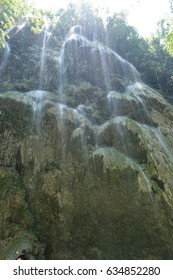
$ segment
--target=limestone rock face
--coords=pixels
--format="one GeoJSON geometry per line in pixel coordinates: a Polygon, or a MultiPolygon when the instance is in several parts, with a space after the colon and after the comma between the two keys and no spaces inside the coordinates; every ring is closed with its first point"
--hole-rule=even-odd
{"type": "Polygon", "coordinates": [[[14,259],[16,251],[26,250],[32,259],[169,259],[173,259],[173,186],[172,182],[173,174],[173,134],[172,130],[173,114],[173,107],[163,99],[160,94],[140,82],[139,76],[135,69],[129,63],[124,61],[111,51],[85,38],[78,27],[78,33],[70,33],[63,45],[57,60],[58,89],[51,91],[48,84],[49,91],[38,89],[26,92],[12,91],[0,93],[0,259],[14,259]],[[95,63],[93,59],[93,52],[96,52],[95,63]]]}

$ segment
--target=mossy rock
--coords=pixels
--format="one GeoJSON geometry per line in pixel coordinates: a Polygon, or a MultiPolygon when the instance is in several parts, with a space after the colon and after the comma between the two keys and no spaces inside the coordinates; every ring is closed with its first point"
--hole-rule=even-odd
{"type": "Polygon", "coordinates": [[[136,160],[141,163],[146,163],[147,159],[147,152],[142,140],[142,135],[140,125],[136,122],[128,118],[124,117],[116,117],[106,122],[103,125],[98,128],[98,135],[97,137],[98,145],[103,146],[112,146],[129,157],[136,160]]]}

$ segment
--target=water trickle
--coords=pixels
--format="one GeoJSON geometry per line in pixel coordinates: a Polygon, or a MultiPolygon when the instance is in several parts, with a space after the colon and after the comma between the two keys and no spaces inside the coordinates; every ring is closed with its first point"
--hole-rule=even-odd
{"type": "Polygon", "coordinates": [[[110,75],[112,74],[110,73],[115,73],[113,74],[118,76],[116,77],[122,77],[130,81],[135,82],[140,81],[140,76],[135,67],[130,63],[125,60],[115,52],[107,47],[105,45],[104,47],[98,43],[97,42],[97,46],[99,50],[101,59],[102,66],[104,74],[105,83],[108,90],[109,91],[115,89],[122,91],[122,86],[116,83],[118,83],[118,79],[114,82],[115,77],[110,75]]]}
{"type": "Polygon", "coordinates": [[[84,28],[80,25],[76,25],[72,27],[69,32],[69,37],[72,36],[74,36],[74,34],[79,34],[81,36],[85,35],[84,34],[84,28]]]}
{"type": "Polygon", "coordinates": [[[146,93],[146,89],[143,88],[143,85],[138,82],[126,87],[125,93],[121,93],[116,91],[110,91],[107,96],[109,112],[111,116],[122,115],[127,115],[131,118],[136,120],[137,118],[138,122],[149,124],[154,124],[149,115],[149,111],[147,107],[147,103],[146,101],[148,98],[146,93]]]}
{"type": "Polygon", "coordinates": [[[66,147],[66,134],[64,120],[63,121],[64,117],[64,109],[67,107],[63,104],[59,103],[57,105],[57,110],[58,114],[57,119],[59,126],[60,133],[61,137],[61,141],[62,155],[62,159],[64,158],[66,147]]]}
{"type": "Polygon", "coordinates": [[[10,48],[8,43],[5,44],[5,49],[3,55],[2,56],[2,60],[0,62],[0,76],[1,76],[3,71],[5,68],[8,61],[8,60],[10,53],[10,48]]]}
{"type": "Polygon", "coordinates": [[[82,104],[81,104],[76,107],[78,108],[76,108],[79,113],[90,120],[92,119],[92,115],[94,111],[92,107],[90,106],[86,106],[82,104]]]}
{"type": "Polygon", "coordinates": [[[26,93],[28,96],[32,98],[32,102],[33,118],[33,122],[36,126],[36,130],[39,134],[40,130],[40,124],[42,117],[42,111],[44,104],[44,99],[46,98],[47,94],[47,92],[40,90],[34,90],[36,91],[31,91],[26,93]]]}
{"type": "Polygon", "coordinates": [[[65,77],[64,72],[65,74],[64,67],[64,58],[65,46],[66,42],[65,40],[61,48],[60,53],[57,60],[58,62],[58,71],[59,77],[58,75],[59,85],[59,96],[60,100],[63,100],[64,87],[65,81],[65,77]]]}
{"type": "Polygon", "coordinates": [[[110,74],[110,70],[109,67],[111,63],[111,58],[116,58],[116,62],[119,63],[120,68],[120,72],[122,71],[126,77],[135,81],[140,81],[140,79],[139,74],[134,66],[130,63],[125,60],[115,52],[109,48],[100,44],[98,41],[91,41],[85,37],[85,32],[82,26],[75,26],[73,27],[72,27],[69,33],[69,36],[67,36],[67,41],[76,40],[81,40],[83,44],[87,44],[91,47],[99,50],[101,61],[102,66],[105,74],[106,81],[109,85],[110,74]],[[108,61],[106,60],[106,56],[108,56],[108,61]]]}
{"type": "Polygon", "coordinates": [[[71,137],[72,142],[73,141],[78,140],[80,137],[81,148],[84,152],[85,151],[86,145],[85,132],[86,126],[90,127],[90,123],[87,118],[76,109],[71,108],[64,104],[58,103],[57,112],[58,110],[58,118],[57,120],[59,124],[59,127],[61,131],[61,139],[62,153],[63,157],[65,156],[67,147],[68,138],[71,137]],[[70,132],[71,134],[71,136],[70,136],[70,132]]]}
{"type": "Polygon", "coordinates": [[[109,70],[109,66],[107,60],[107,55],[105,50],[99,43],[98,46],[101,61],[101,65],[103,70],[104,78],[105,87],[107,92],[109,92],[111,89],[111,76],[109,70]]]}
{"type": "Polygon", "coordinates": [[[148,111],[144,101],[143,96],[146,96],[146,90],[143,84],[138,82],[137,82],[132,85],[128,86],[126,89],[126,94],[129,98],[130,99],[136,102],[140,108],[143,108],[143,112],[144,110],[147,115],[148,113],[148,111]]]}
{"type": "Polygon", "coordinates": [[[165,140],[163,135],[160,130],[154,129],[153,129],[155,134],[159,141],[159,142],[169,158],[172,163],[173,163],[173,149],[170,147],[169,146],[165,140]]]}
{"type": "Polygon", "coordinates": [[[32,91],[25,93],[29,96],[33,98],[33,106],[32,104],[33,112],[37,113],[36,112],[36,111],[40,111],[43,105],[43,100],[47,94],[46,91],[36,90],[34,91],[32,91]]]}
{"type": "Polygon", "coordinates": [[[82,34],[82,26],[78,25],[73,27],[72,27],[66,37],[61,47],[58,58],[57,59],[58,64],[57,65],[58,71],[59,89],[59,99],[62,101],[64,101],[64,85],[66,82],[66,77],[64,61],[65,57],[65,52],[66,44],[74,40],[74,41],[76,44],[76,45],[73,50],[75,55],[75,59],[78,59],[77,53],[77,39],[80,34],[82,34]]]}
{"type": "Polygon", "coordinates": [[[69,81],[75,83],[76,79],[79,83],[80,80],[84,80],[94,85],[98,86],[102,86],[106,91],[115,90],[125,91],[125,87],[123,83],[122,79],[126,79],[126,84],[131,84],[134,82],[140,81],[139,73],[137,71],[131,64],[122,58],[116,53],[107,47],[102,45],[97,41],[88,39],[85,34],[85,30],[80,26],[73,26],[70,30],[65,39],[62,45],[58,59],[59,84],[59,88],[60,96],[64,95],[63,94],[63,86],[65,79],[65,73],[67,76],[67,82],[69,81]],[[67,60],[70,54],[70,57],[68,63],[68,74],[66,70],[67,66],[64,61],[67,60]]]}
{"type": "Polygon", "coordinates": [[[153,128],[149,128],[146,126],[144,126],[145,134],[147,138],[145,139],[147,140],[149,139],[153,141],[154,140],[157,144],[159,148],[160,146],[164,153],[162,154],[166,156],[165,159],[169,161],[172,165],[173,163],[173,150],[168,144],[161,131],[159,130],[161,129],[153,128]]]}
{"type": "Polygon", "coordinates": [[[139,184],[139,188],[142,192],[146,192],[150,195],[149,196],[153,203],[152,188],[152,186],[150,181],[141,166],[135,161],[124,154],[116,150],[111,147],[100,147],[102,148],[97,148],[93,154],[93,156],[99,155],[102,161],[103,165],[103,170],[106,172],[107,168],[115,170],[121,170],[125,169],[131,172],[135,172],[137,175],[138,180],[139,184]]]}
{"type": "Polygon", "coordinates": [[[43,39],[41,52],[40,63],[40,67],[39,84],[39,89],[42,89],[46,83],[46,78],[45,71],[46,73],[45,68],[46,62],[46,47],[48,42],[51,35],[51,32],[49,30],[50,27],[48,22],[46,18],[45,17],[43,28],[42,26],[43,39]]]}
{"type": "Polygon", "coordinates": [[[11,39],[12,38],[14,37],[26,26],[27,22],[26,20],[22,19],[19,20],[19,21],[15,23],[12,27],[8,29],[7,34],[10,34],[11,39]]]}
{"type": "Polygon", "coordinates": [[[40,125],[42,117],[42,110],[44,106],[44,101],[46,98],[48,94],[46,91],[42,90],[45,86],[46,82],[46,58],[47,46],[51,33],[49,30],[50,27],[48,22],[46,18],[44,18],[44,24],[42,28],[41,35],[42,39],[43,37],[42,44],[40,59],[40,66],[39,81],[39,85],[38,90],[27,92],[27,95],[32,98],[33,121],[34,122],[36,126],[36,130],[39,134],[41,132],[41,128],[40,125]]]}
{"type": "Polygon", "coordinates": [[[80,38],[83,40],[85,40],[85,39],[82,35],[83,31],[83,27],[79,25],[72,27],[66,37],[61,47],[58,58],[57,59],[58,76],[59,86],[59,98],[63,103],[64,99],[64,86],[66,82],[66,75],[67,75],[64,62],[65,56],[65,50],[67,43],[72,42],[72,40],[74,44],[73,49],[73,54],[76,61],[76,65],[78,62],[78,45],[77,41],[79,37],[80,38]]]}
{"type": "Polygon", "coordinates": [[[155,201],[153,199],[152,189],[152,185],[149,179],[146,175],[145,173],[140,166],[138,166],[140,174],[139,179],[139,184],[141,184],[141,185],[146,187],[146,192],[147,190],[150,196],[151,201],[155,201]]]}
{"type": "Polygon", "coordinates": [[[126,139],[127,134],[125,130],[125,127],[127,118],[125,117],[119,117],[121,116],[113,118],[112,119],[97,127],[96,140],[96,144],[97,146],[101,145],[112,146],[116,147],[117,149],[122,151],[125,153],[127,149],[125,141],[126,139]]]}

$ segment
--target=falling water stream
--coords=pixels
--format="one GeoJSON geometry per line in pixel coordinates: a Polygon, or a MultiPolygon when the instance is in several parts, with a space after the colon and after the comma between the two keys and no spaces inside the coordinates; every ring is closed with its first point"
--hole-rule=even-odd
{"type": "Polygon", "coordinates": [[[95,54],[96,49],[99,53],[100,58],[100,63],[102,70],[104,78],[105,87],[108,93],[112,88],[111,81],[110,68],[114,69],[115,68],[114,64],[117,64],[118,71],[118,75],[121,75],[126,78],[135,82],[140,81],[139,74],[135,68],[130,63],[126,61],[122,58],[116,53],[107,47],[102,45],[97,41],[91,41],[87,39],[84,35],[85,32],[81,26],[73,26],[70,30],[63,43],[58,57],[59,80],[59,84],[60,97],[63,93],[63,85],[65,81],[64,78],[65,69],[64,62],[66,51],[67,46],[73,43],[73,55],[75,59],[76,64],[78,64],[80,58],[79,55],[79,50],[85,47],[89,47],[92,51],[90,52],[91,62],[96,60],[95,54]]]}
{"type": "Polygon", "coordinates": [[[39,84],[39,89],[42,89],[46,81],[44,80],[46,79],[45,72],[46,69],[44,68],[48,68],[46,66],[46,56],[47,46],[49,39],[51,35],[51,32],[49,30],[50,27],[48,22],[46,18],[45,17],[45,22],[42,28],[42,30],[41,35],[43,32],[43,39],[41,52],[40,63],[40,67],[39,84]]]}
{"type": "Polygon", "coordinates": [[[5,47],[4,54],[3,52],[2,60],[0,62],[0,76],[1,78],[1,74],[2,72],[5,68],[8,61],[8,60],[10,53],[10,48],[8,43],[6,41],[5,47]]]}
{"type": "MultiPolygon", "coordinates": [[[[59,83],[59,100],[64,103],[65,97],[65,91],[64,86],[66,83],[66,66],[65,64],[66,52],[70,44],[73,44],[73,51],[72,55],[75,59],[75,63],[78,64],[80,60],[79,52],[83,47],[87,46],[94,51],[90,53],[92,62],[93,58],[95,50],[97,50],[99,54],[100,65],[101,65],[104,81],[106,91],[109,92],[111,88],[111,76],[109,70],[111,64],[112,66],[112,59],[116,61],[118,65],[121,75],[127,77],[127,79],[131,79],[135,82],[139,81],[139,75],[135,68],[129,63],[123,59],[117,54],[107,47],[103,46],[97,41],[92,41],[88,40],[85,36],[85,31],[82,26],[73,26],[70,30],[65,39],[59,52],[57,60],[58,77],[59,83]]],[[[59,110],[59,116],[61,119],[61,127],[63,127],[64,112],[63,105],[59,104],[58,106],[59,110]]],[[[76,108],[79,113],[85,116],[86,111],[83,104],[79,104],[78,108],[76,108]]],[[[85,147],[85,140],[81,138],[81,142],[85,147]]],[[[95,139],[97,139],[97,132],[95,133],[95,139]]],[[[87,114],[87,118],[90,120],[89,114],[87,114]]],[[[63,146],[65,141],[66,140],[62,140],[63,146]]],[[[45,45],[43,49],[45,53],[45,45]]],[[[65,137],[62,132],[62,137],[65,137]]],[[[97,140],[96,141],[96,147],[97,145],[97,140]]],[[[81,117],[79,114],[79,118],[81,117]]],[[[44,55],[41,56],[44,57],[44,55]]]]}
{"type": "Polygon", "coordinates": [[[40,37],[42,40],[41,52],[40,57],[40,64],[39,81],[39,85],[38,90],[31,91],[26,94],[31,97],[32,97],[33,102],[32,106],[33,112],[33,123],[37,124],[36,125],[36,129],[37,133],[40,133],[41,132],[40,128],[40,124],[42,119],[42,110],[44,106],[44,99],[46,98],[47,94],[43,89],[45,85],[47,80],[46,76],[47,66],[47,46],[51,35],[49,23],[46,17],[44,18],[44,22],[40,36],[40,37]]]}

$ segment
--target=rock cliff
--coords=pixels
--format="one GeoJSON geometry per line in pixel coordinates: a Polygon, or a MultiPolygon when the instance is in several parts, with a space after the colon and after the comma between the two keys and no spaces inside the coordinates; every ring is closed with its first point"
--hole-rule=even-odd
{"type": "Polygon", "coordinates": [[[25,33],[18,33],[18,40],[10,39],[11,50],[8,61],[1,74],[2,80],[0,101],[0,259],[14,259],[16,252],[25,249],[32,259],[173,259],[173,253],[173,137],[172,127],[173,117],[173,107],[158,93],[141,82],[139,74],[134,67],[111,50],[97,42],[89,39],[81,26],[73,27],[56,53],[52,54],[49,46],[41,50],[40,61],[36,59],[32,62],[37,44],[28,47],[28,61],[15,44],[22,44],[25,33]]]}

